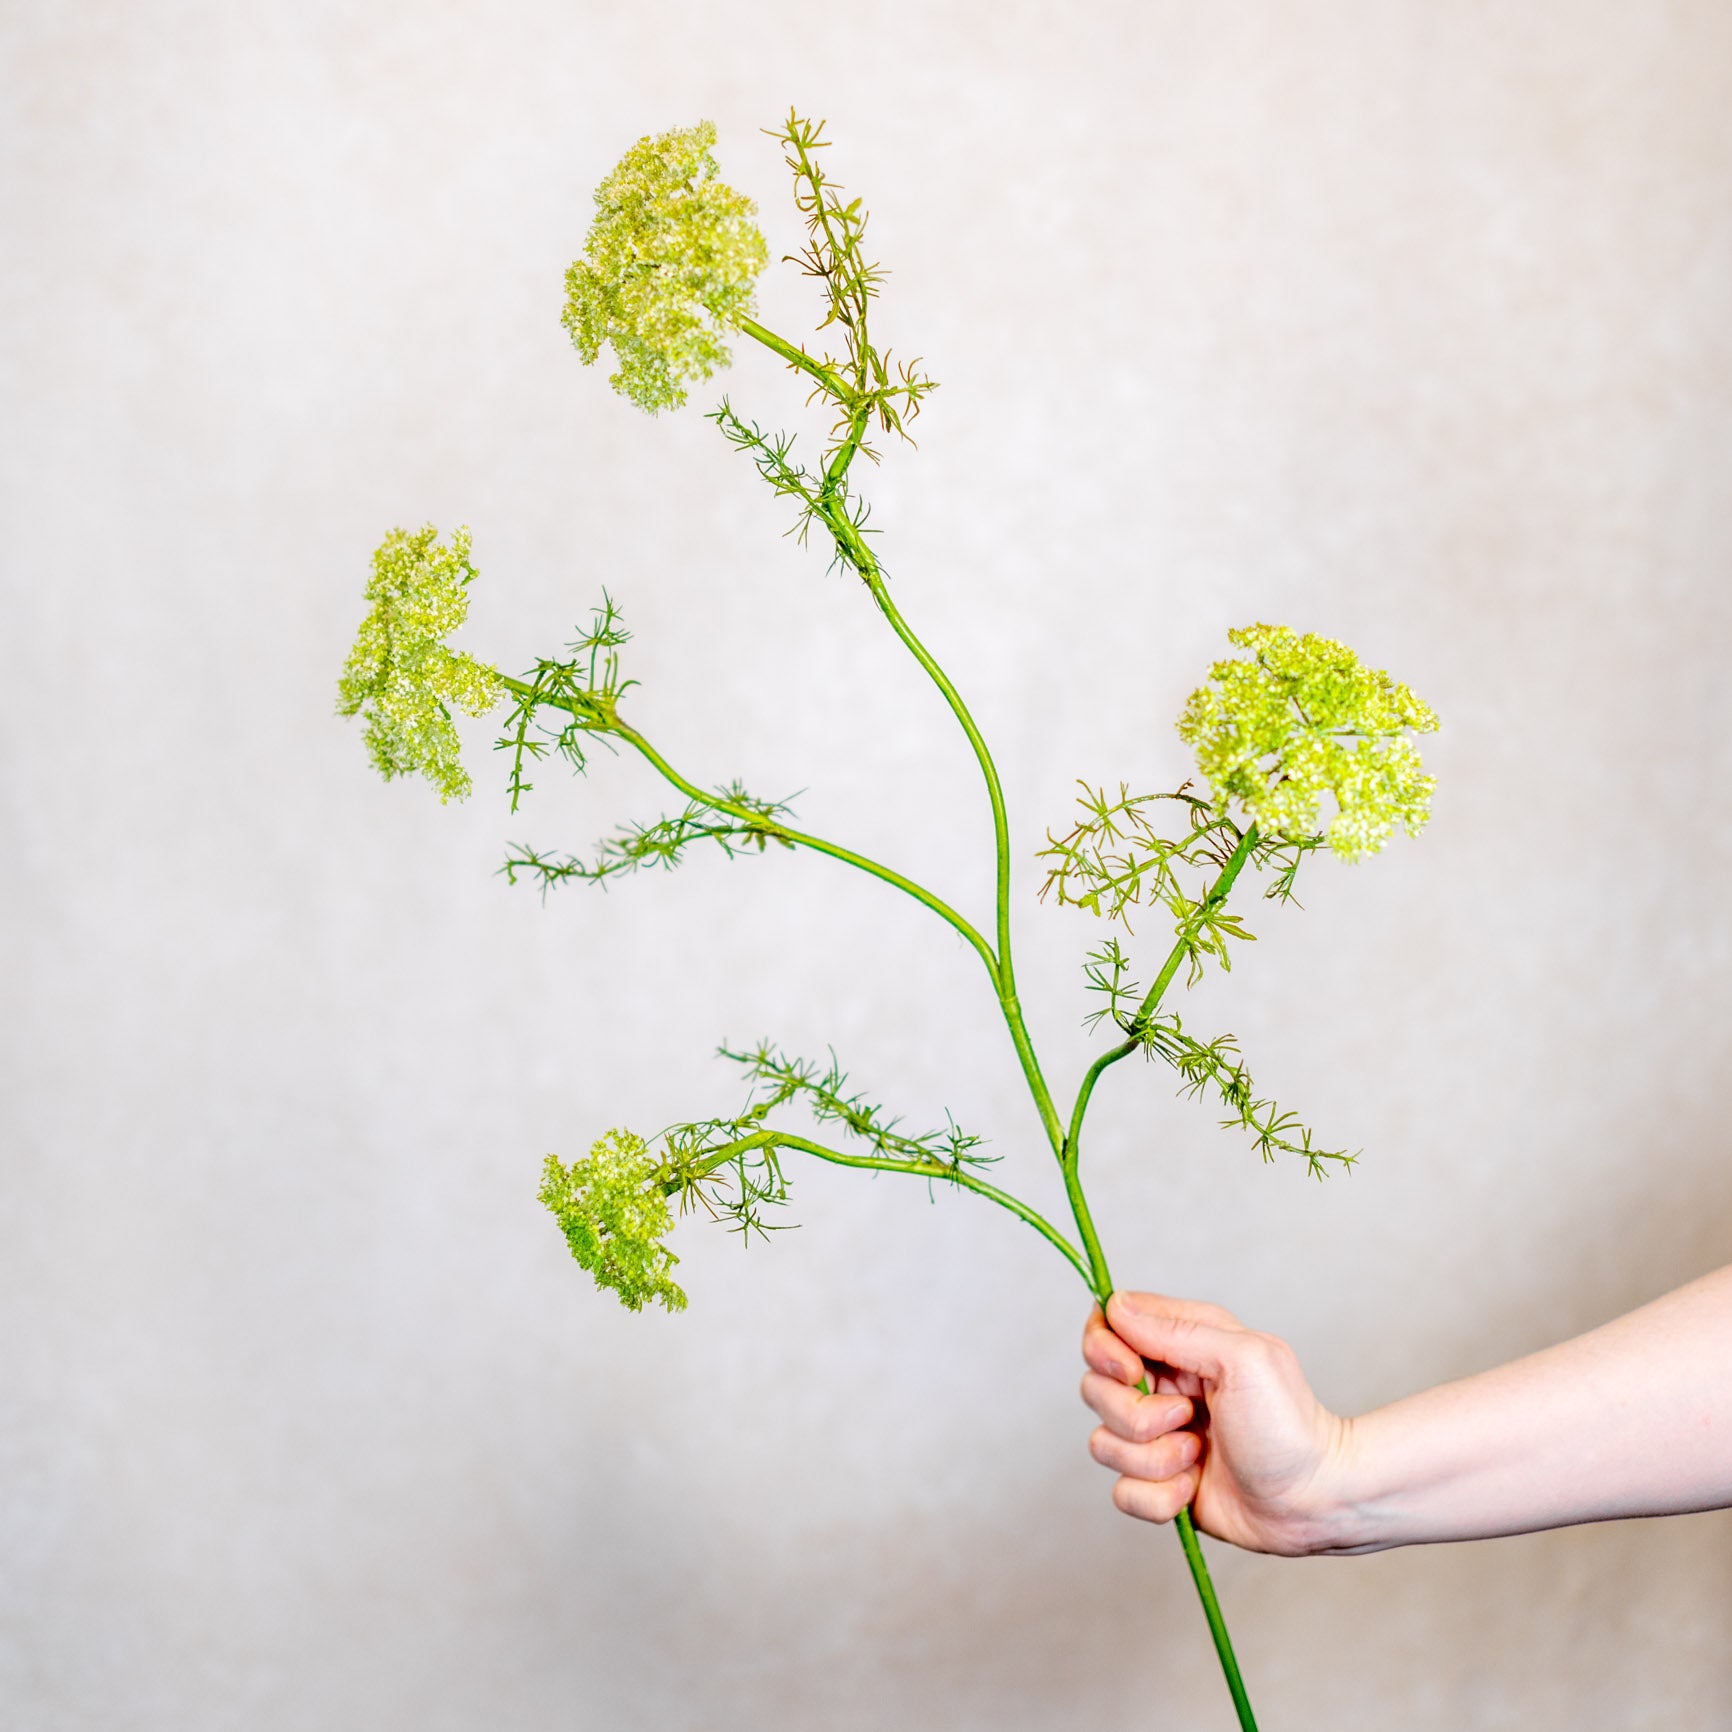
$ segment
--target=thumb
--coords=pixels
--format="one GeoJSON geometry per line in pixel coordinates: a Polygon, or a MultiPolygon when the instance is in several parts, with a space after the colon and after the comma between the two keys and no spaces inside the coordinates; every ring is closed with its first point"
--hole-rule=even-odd
{"type": "Polygon", "coordinates": [[[1139,1292],[1115,1292],[1109,1301],[1105,1314],[1112,1331],[1143,1357],[1215,1382],[1221,1379],[1226,1358],[1231,1354],[1232,1338],[1245,1332],[1233,1315],[1213,1305],[1139,1292]]]}

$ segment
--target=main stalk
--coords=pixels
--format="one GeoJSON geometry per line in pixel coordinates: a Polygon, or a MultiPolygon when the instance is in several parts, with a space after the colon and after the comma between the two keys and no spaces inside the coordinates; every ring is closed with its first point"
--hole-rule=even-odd
{"type": "MultiPolygon", "coordinates": [[[[833,370],[753,320],[744,319],[739,328],[811,378],[837,403],[850,404],[849,425],[808,504],[833,536],[840,558],[861,578],[896,635],[930,677],[967,737],[984,779],[992,812],[995,854],[995,947],[984,956],[1021,1069],[1064,1179],[1067,1197],[1087,1260],[1089,1286],[1103,1308],[1114,1286],[1078,1174],[1080,1131],[1098,1075],[1141,1044],[1134,1033],[1090,1067],[1078,1095],[1068,1134],[1055,1109],[1016,992],[1011,942],[1009,829],[1000,777],[987,744],[958,690],[891,601],[881,566],[846,508],[846,473],[866,434],[868,412],[833,370]]],[[[1175,1524],[1243,1732],[1258,1732],[1223,1615],[1189,1509],[1180,1511],[1175,1524]]],[[[1225,899],[1257,839],[1254,826],[1248,830],[1201,905],[1195,920],[1225,899]]],[[[1189,930],[1184,930],[1131,1024],[1133,1030],[1152,1016],[1188,947],[1189,930]]]]}

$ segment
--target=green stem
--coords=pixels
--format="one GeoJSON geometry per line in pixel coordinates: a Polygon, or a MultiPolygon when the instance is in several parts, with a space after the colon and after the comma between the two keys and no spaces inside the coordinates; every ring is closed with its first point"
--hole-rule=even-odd
{"type": "Polygon", "coordinates": [[[868,581],[873,598],[893,630],[938,688],[970,743],[985,782],[992,813],[995,854],[995,906],[998,966],[994,974],[1001,1010],[1054,1154],[1062,1156],[1063,1130],[1031,1040],[1017,994],[1013,962],[1010,907],[1011,865],[1007,812],[999,775],[987,744],[958,690],[894,605],[881,578],[868,581]]]}
{"type": "MultiPolygon", "coordinates": [[[[1083,1123],[1095,1085],[1107,1069],[1137,1049],[1141,1040],[1134,1034],[1095,1060],[1085,1073],[1075,1103],[1061,1161],[1068,1195],[1089,1264],[1091,1287],[1103,1309],[1114,1287],[1097,1232],[1094,1228],[1080,1180],[1080,1140],[1083,1123]]],[[[1175,1524],[1242,1732],[1256,1732],[1256,1721],[1189,1508],[1179,1511],[1175,1524]]],[[[1140,1029],[1154,1014],[1186,954],[1204,915],[1225,900],[1258,842],[1256,826],[1250,825],[1190,921],[1186,922],[1154,983],[1131,1020],[1132,1029],[1140,1029]]],[[[1142,1393],[1150,1392],[1146,1376],[1138,1385],[1142,1393]]]]}
{"type": "Polygon", "coordinates": [[[1247,829],[1213,885],[1208,890],[1198,911],[1181,932],[1156,979],[1133,1017],[1134,1025],[1146,1021],[1158,1007],[1180,964],[1188,953],[1191,941],[1205,914],[1225,901],[1247,861],[1253,854],[1260,839],[1256,825],[1252,823],[1247,829]]]}
{"type": "Polygon", "coordinates": [[[1228,1688],[1236,1710],[1242,1732],[1257,1732],[1256,1722],[1226,1624],[1190,1511],[1187,1507],[1179,1511],[1175,1524],[1228,1688]]]}
{"type": "Polygon", "coordinates": [[[1067,1198],[1089,1265],[1088,1279],[1091,1291],[1103,1309],[1113,1290],[1112,1281],[1103,1250],[1081,1182],[1077,1163],[1072,1157],[1069,1139],[1060,1155],[1060,1166],[1067,1198]]]}
{"type": "MultiPolygon", "coordinates": [[[[826,468],[820,499],[835,501],[839,509],[843,506],[842,491],[849,466],[862,446],[869,417],[868,409],[858,408],[851,414],[848,432],[837,448],[826,468]]],[[[851,521],[847,527],[853,528],[851,521]]]]}
{"type": "Polygon", "coordinates": [[[829,528],[841,554],[864,581],[894,632],[936,685],[970,743],[986,785],[994,828],[996,961],[991,967],[1000,1008],[1054,1155],[1063,1158],[1063,1128],[1030,1037],[1017,993],[1012,952],[1010,908],[1011,862],[1007,815],[999,774],[986,742],[954,684],[904,619],[890,597],[880,566],[857,526],[848,517],[842,491],[847,469],[862,442],[869,413],[835,372],[754,320],[742,319],[739,328],[807,374],[850,413],[850,429],[827,466],[814,509],[829,528]]]}
{"type": "MultiPolygon", "coordinates": [[[[1130,1026],[1139,1031],[1155,1013],[1167,989],[1188,952],[1194,934],[1206,913],[1224,902],[1260,839],[1254,823],[1246,830],[1194,916],[1182,928],[1155,981],[1130,1020],[1130,1026]]],[[[1084,1074],[1074,1105],[1065,1146],[1066,1165],[1073,1170],[1077,1165],[1082,1126],[1096,1083],[1106,1070],[1138,1049],[1142,1043],[1138,1034],[1133,1034],[1097,1058],[1084,1074]]]]}
{"type": "MultiPolygon", "coordinates": [[[[1031,1226],[1063,1255],[1103,1305],[1113,1289],[1103,1261],[1100,1270],[1105,1282],[1097,1284],[1095,1272],[1073,1244],[1041,1215],[1015,1197],[974,1176],[939,1161],[899,1160],[882,1156],[851,1155],[792,1133],[766,1129],[731,1143],[703,1159],[690,1176],[698,1180],[752,1149],[771,1147],[793,1148],[834,1164],[861,1169],[904,1173],[957,1185],[993,1201],[1031,1226]]],[[[1243,1732],[1258,1732],[1229,1634],[1189,1509],[1180,1512],[1175,1522],[1190,1571],[1243,1732]]],[[[1138,1386],[1142,1393],[1150,1392],[1146,1376],[1138,1386]]]]}
{"type": "Polygon", "coordinates": [[[810,503],[823,515],[833,534],[850,554],[859,555],[851,561],[862,576],[867,576],[861,560],[875,573],[877,565],[840,505],[841,489],[849,466],[863,443],[871,409],[858,403],[859,391],[850,389],[833,369],[751,318],[742,318],[737,327],[789,362],[792,367],[805,373],[849,415],[849,429],[826,465],[818,499],[810,503]],[[834,513],[825,507],[836,505],[834,513]],[[835,517],[843,521],[839,529],[835,517]]]}
{"type": "Polygon", "coordinates": [[[853,395],[835,372],[800,348],[747,316],[738,320],[738,328],[789,362],[793,367],[806,373],[840,403],[847,403],[853,395]]]}
{"type": "MultiPolygon", "coordinates": [[[[801,831],[700,787],[682,775],[637,731],[615,717],[604,726],[595,724],[595,730],[623,740],[635,748],[667,781],[694,802],[730,816],[773,839],[833,858],[864,872],[901,891],[939,915],[959,933],[980,958],[996,984],[998,976],[997,961],[989,944],[965,917],[915,881],[870,858],[819,837],[801,831]]],[[[508,691],[566,711],[581,721],[594,721],[578,704],[539,694],[527,683],[502,674],[501,682],[508,691]]]]}
{"type": "Polygon", "coordinates": [[[623,723],[615,729],[617,736],[633,746],[671,783],[692,800],[750,822],[772,837],[846,863],[909,895],[944,919],[970,944],[995,979],[998,963],[989,945],[967,919],[919,883],[874,860],[826,840],[795,829],[698,787],[676,771],[645,738],[623,723]]]}
{"type": "MultiPolygon", "coordinates": [[[[999,776],[988,747],[958,691],[891,602],[879,564],[846,510],[841,485],[863,438],[867,415],[835,372],[749,318],[739,327],[814,379],[825,392],[851,411],[849,432],[828,465],[816,507],[844,556],[866,583],[893,630],[938,687],[970,742],[985,780],[994,820],[997,958],[969,925],[917,886],[840,850],[805,839],[803,844],[850,859],[934,907],[971,941],[988,966],[1017,1056],[1061,1170],[1087,1261],[1044,1219],[1001,1191],[943,1168],[942,1177],[993,1198],[1031,1224],[1063,1252],[1104,1306],[1112,1290],[1111,1277],[1080,1181],[1078,1156],[1083,1119],[1098,1076],[1141,1044],[1132,1037],[1093,1063],[1083,1079],[1067,1136],[1063,1130],[1028,1033],[1015,988],[1009,913],[1010,859],[1007,816],[999,776]]],[[[1225,1623],[1188,1509],[1177,1516],[1179,1535],[1243,1732],[1257,1731],[1225,1623]]],[[[761,1137],[846,1165],[921,1172],[919,1164],[847,1156],[803,1139],[762,1132],[761,1137]]],[[[1186,927],[1133,1020],[1133,1027],[1153,1014],[1187,950],[1194,926],[1186,927]]],[[[1225,899],[1257,839],[1252,825],[1204,900],[1205,910],[1225,899]]],[[[710,805],[718,804],[679,779],[634,736],[627,735],[672,781],[710,805]]]]}
{"type": "Polygon", "coordinates": [[[921,1176],[933,1181],[953,1184],[987,1198],[1025,1221],[1060,1252],[1085,1281],[1089,1280],[1089,1267],[1076,1247],[1037,1212],[1016,1197],[960,1169],[940,1161],[902,1160],[880,1156],[852,1155],[781,1130],[765,1130],[735,1141],[701,1161],[693,1173],[698,1179],[754,1148],[789,1147],[838,1165],[921,1176]]]}

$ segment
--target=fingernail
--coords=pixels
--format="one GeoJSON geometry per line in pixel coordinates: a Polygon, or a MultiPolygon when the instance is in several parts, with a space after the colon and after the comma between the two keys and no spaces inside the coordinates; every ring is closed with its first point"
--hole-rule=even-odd
{"type": "Polygon", "coordinates": [[[1145,1301],[1145,1296],[1134,1292],[1116,1291],[1112,1296],[1112,1301],[1133,1315],[1149,1315],[1151,1308],[1145,1301]]]}

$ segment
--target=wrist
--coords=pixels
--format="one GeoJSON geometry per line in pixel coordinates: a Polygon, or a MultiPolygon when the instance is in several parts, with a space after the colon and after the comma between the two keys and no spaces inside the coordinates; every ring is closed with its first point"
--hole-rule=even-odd
{"type": "Polygon", "coordinates": [[[1379,1530],[1375,1495],[1371,1494],[1366,1432],[1361,1420],[1329,1414],[1326,1418],[1328,1433],[1319,1462],[1302,1490],[1287,1500],[1280,1523],[1280,1551],[1291,1556],[1345,1555],[1377,1550],[1394,1543],[1379,1530]]]}

